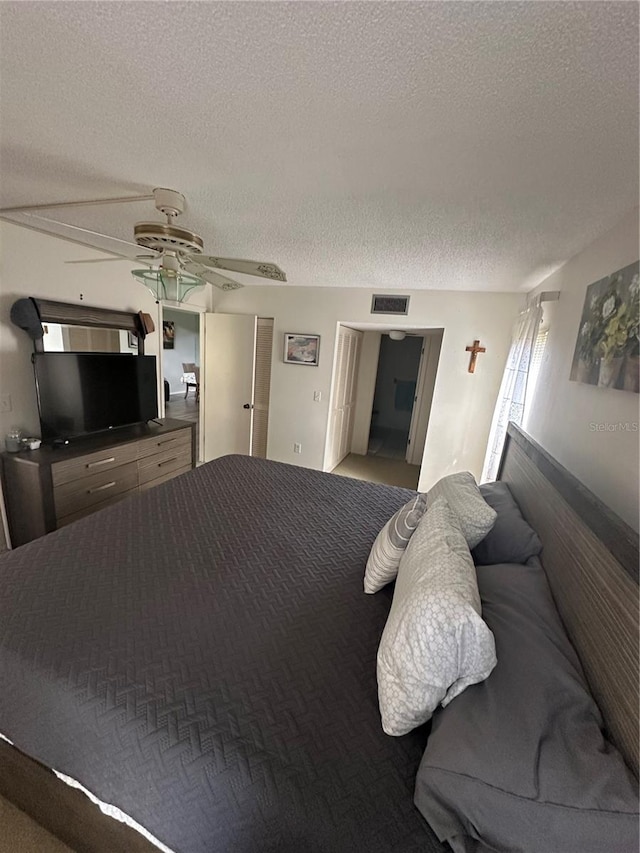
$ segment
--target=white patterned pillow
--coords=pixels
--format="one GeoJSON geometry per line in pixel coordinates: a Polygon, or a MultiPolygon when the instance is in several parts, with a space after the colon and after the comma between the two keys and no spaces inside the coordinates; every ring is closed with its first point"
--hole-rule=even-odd
{"type": "Polygon", "coordinates": [[[395,579],[400,561],[413,533],[429,505],[438,497],[445,497],[457,517],[469,548],[474,548],[491,531],[497,516],[496,511],[485,501],[472,474],[468,472],[460,472],[442,478],[425,494],[420,494],[402,507],[384,526],[374,541],[365,569],[364,590],[371,595],[395,579]]]}
{"type": "Polygon", "coordinates": [[[446,705],[468,686],[486,679],[496,664],[495,645],[492,633],[481,617],[481,607],[474,564],[457,518],[445,499],[440,497],[431,504],[412,537],[400,563],[392,605],[379,646],[377,658],[378,693],[383,729],[388,734],[396,736],[405,734],[428,720],[439,704],[446,705]]]}
{"type": "Polygon", "coordinates": [[[444,497],[457,518],[469,549],[474,548],[491,530],[497,518],[497,513],[486,501],[482,495],[473,475],[469,471],[452,474],[439,480],[427,493],[429,505],[439,497],[444,497]]]}

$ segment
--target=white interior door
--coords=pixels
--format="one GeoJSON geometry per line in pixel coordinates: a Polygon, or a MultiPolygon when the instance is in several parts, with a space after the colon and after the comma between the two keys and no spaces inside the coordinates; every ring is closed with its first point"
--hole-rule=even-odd
{"type": "Polygon", "coordinates": [[[253,315],[241,315],[206,313],[204,327],[204,370],[200,372],[203,385],[203,450],[205,462],[232,453],[250,455],[252,440],[252,416],[254,400],[254,383],[257,317],[253,315]]]}
{"type": "Polygon", "coordinates": [[[332,471],[350,451],[353,432],[357,385],[357,375],[362,332],[340,325],[338,336],[336,351],[332,397],[330,409],[329,424],[325,470],[332,471]]]}
{"type": "Polygon", "coordinates": [[[413,409],[406,456],[406,461],[413,465],[421,465],[423,458],[437,372],[442,337],[442,333],[437,334],[426,334],[423,339],[423,346],[416,387],[416,395],[413,409]]]}

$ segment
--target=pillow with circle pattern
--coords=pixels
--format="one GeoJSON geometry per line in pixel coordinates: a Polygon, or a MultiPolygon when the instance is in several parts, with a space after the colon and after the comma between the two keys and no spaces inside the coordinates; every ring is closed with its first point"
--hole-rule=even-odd
{"type": "Polygon", "coordinates": [[[440,497],[431,504],[412,537],[400,564],[391,608],[378,649],[377,668],[379,702],[383,728],[386,733],[396,736],[405,734],[428,720],[439,704],[445,706],[469,686],[486,679],[496,664],[494,637],[481,616],[481,606],[475,568],[458,520],[445,499],[440,497]]]}

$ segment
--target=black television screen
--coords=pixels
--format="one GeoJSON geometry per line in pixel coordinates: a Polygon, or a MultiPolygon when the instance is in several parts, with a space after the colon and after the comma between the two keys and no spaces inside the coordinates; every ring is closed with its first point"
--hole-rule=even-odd
{"type": "Polygon", "coordinates": [[[43,440],[64,439],[150,420],[158,416],[157,399],[156,356],[138,356],[129,354],[82,352],[49,352],[34,354],[33,359],[42,436],[43,440]]]}

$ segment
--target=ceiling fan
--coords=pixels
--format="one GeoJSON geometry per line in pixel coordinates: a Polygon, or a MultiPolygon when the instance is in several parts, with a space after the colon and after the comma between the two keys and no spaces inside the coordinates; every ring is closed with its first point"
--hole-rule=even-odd
{"type": "Polygon", "coordinates": [[[282,282],[287,280],[284,271],[274,263],[226,258],[204,254],[204,242],[198,234],[176,225],[174,220],[185,210],[185,197],[177,191],[164,188],[154,188],[152,195],[8,208],[0,209],[0,218],[10,219],[6,214],[17,213],[42,221],[63,226],[86,236],[78,241],[91,246],[90,236],[118,244],[117,248],[105,250],[100,246],[93,247],[111,253],[116,257],[85,261],[70,261],[66,263],[91,263],[119,260],[135,260],[152,268],[132,270],[133,276],[150,290],[158,300],[183,301],[194,291],[208,282],[225,291],[241,288],[242,284],[216,270],[221,270],[256,276],[282,282]],[[40,215],[36,211],[61,207],[73,207],[154,200],[156,209],[166,216],[166,222],[148,221],[135,223],[133,231],[133,243],[40,215]]]}

